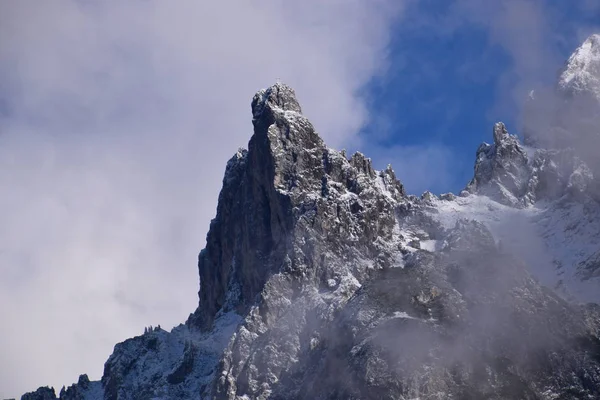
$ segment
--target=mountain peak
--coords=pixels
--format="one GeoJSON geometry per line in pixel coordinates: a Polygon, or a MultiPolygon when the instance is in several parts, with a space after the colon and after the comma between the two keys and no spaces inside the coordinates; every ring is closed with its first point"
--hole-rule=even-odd
{"type": "Polygon", "coordinates": [[[493,132],[494,142],[496,145],[500,145],[505,139],[509,137],[509,134],[504,123],[500,122],[498,122],[494,124],[493,132]]]}
{"type": "MultiPolygon", "coordinates": [[[[301,112],[294,90],[285,84],[277,83],[270,87],[259,91],[253,96],[252,107],[254,132],[248,144],[248,150],[240,150],[228,163],[217,208],[217,215],[211,224],[205,248],[199,256],[199,272],[200,278],[199,307],[189,321],[191,325],[210,331],[220,315],[234,311],[243,316],[253,307],[269,279],[283,271],[291,271],[325,286],[333,277],[332,266],[320,258],[322,254],[315,250],[316,242],[304,242],[304,235],[317,230],[320,243],[330,239],[337,242],[351,234],[365,242],[364,247],[373,252],[371,241],[378,237],[390,237],[394,219],[393,205],[404,200],[404,190],[391,168],[381,171],[374,170],[370,160],[358,152],[348,160],[344,153],[327,148],[311,123],[301,112]],[[372,227],[369,221],[380,221],[372,227]]],[[[366,267],[362,266],[358,269],[363,274],[366,267]]]]}
{"type": "Polygon", "coordinates": [[[560,90],[572,94],[583,92],[591,93],[596,99],[600,101],[600,34],[593,34],[587,38],[575,52],[570,56],[564,69],[560,76],[558,85],[560,90]]]}
{"type": "Polygon", "coordinates": [[[596,33],[589,36],[584,43],[590,43],[591,46],[599,47],[600,45],[600,33],[596,33]]]}
{"type": "Polygon", "coordinates": [[[520,195],[526,182],[524,172],[528,159],[526,152],[520,144],[517,137],[509,134],[503,122],[497,122],[493,128],[494,144],[482,143],[477,150],[474,172],[474,177],[468,185],[467,190],[474,193],[484,194],[493,197],[503,204],[518,205],[520,195]]]}
{"type": "Polygon", "coordinates": [[[257,121],[262,117],[265,110],[269,110],[272,112],[275,110],[296,112],[301,114],[302,112],[301,108],[297,99],[295,91],[290,86],[278,81],[273,85],[265,89],[261,89],[254,95],[251,107],[252,107],[253,121],[257,121]]]}

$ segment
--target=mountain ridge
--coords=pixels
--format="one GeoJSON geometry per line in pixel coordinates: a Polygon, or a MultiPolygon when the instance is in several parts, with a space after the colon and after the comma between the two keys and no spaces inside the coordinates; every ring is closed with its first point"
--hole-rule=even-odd
{"type": "MultiPolygon", "coordinates": [[[[600,218],[598,204],[590,190],[596,181],[592,170],[570,149],[530,149],[498,123],[493,127],[493,144],[482,143],[477,152],[473,179],[459,196],[449,194],[438,197],[426,192],[421,198],[407,194],[391,167],[378,172],[364,154],[347,155],[327,147],[303,113],[292,88],[279,82],[256,93],[251,104],[254,133],[246,150],[240,149],[227,164],[217,209],[197,264],[200,278],[199,305],[186,323],[167,332],[158,328],[116,345],[99,383],[81,376],[78,383],[60,392],[60,399],[217,398],[229,399],[266,398],[434,398],[438,392],[462,398],[498,398],[517,395],[523,398],[573,398],[600,394],[599,337],[598,307],[571,304],[538,284],[529,272],[548,272],[548,263],[567,260],[553,253],[539,262],[541,270],[527,269],[519,259],[528,257],[510,239],[514,232],[504,232],[493,219],[503,215],[531,219],[528,229],[541,230],[556,223],[573,224],[584,214],[568,214],[569,210],[586,209],[591,220],[542,236],[540,246],[550,246],[559,235],[566,244],[583,237],[593,240],[570,265],[563,265],[543,283],[572,297],[572,286],[583,280],[597,289],[600,272],[600,251],[592,242],[600,233],[592,223],[600,218]],[[415,348],[397,351],[397,332],[415,348]],[[506,348],[516,337],[525,344],[517,349],[506,348]],[[461,350],[457,354],[444,347],[449,343],[461,350]],[[539,350],[534,338],[548,340],[539,350]],[[403,362],[415,366],[415,371],[405,370],[403,362]],[[488,336],[468,330],[474,325],[488,336]],[[344,380],[334,376],[341,366],[344,380]],[[567,361],[552,359],[552,351],[567,361]],[[487,376],[477,375],[480,368],[487,371],[487,376]],[[318,379],[331,375],[321,386],[318,379]],[[485,315],[499,315],[490,320],[485,315]]],[[[32,400],[57,398],[52,389],[43,388],[22,398],[32,400]]]]}

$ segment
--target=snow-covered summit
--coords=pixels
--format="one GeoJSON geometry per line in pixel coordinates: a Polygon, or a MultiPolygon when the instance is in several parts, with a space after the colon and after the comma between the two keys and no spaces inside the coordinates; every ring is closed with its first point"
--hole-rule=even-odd
{"type": "Polygon", "coordinates": [[[593,34],[585,40],[581,46],[572,54],[568,60],[563,72],[561,74],[558,82],[558,86],[560,90],[570,94],[578,94],[582,92],[588,93],[596,98],[600,102],[600,34],[593,34]]]}
{"type": "MultiPolygon", "coordinates": [[[[596,34],[590,36],[569,58],[556,83],[554,88],[541,88],[539,95],[531,96],[526,101],[523,116],[523,128],[524,140],[527,145],[548,150],[561,150],[572,149],[579,158],[583,160],[594,174],[600,176],[600,158],[596,149],[600,146],[600,80],[600,35],[596,34]]],[[[600,189],[595,190],[600,193],[600,189]]]]}

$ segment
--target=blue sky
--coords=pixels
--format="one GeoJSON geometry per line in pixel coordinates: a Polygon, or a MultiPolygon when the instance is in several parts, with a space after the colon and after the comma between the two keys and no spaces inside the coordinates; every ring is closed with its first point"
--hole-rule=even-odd
{"type": "MultiPolygon", "coordinates": [[[[388,65],[383,75],[374,78],[364,91],[371,111],[372,122],[363,128],[361,134],[370,148],[379,146],[387,148],[410,146],[417,149],[434,145],[443,150],[452,161],[441,164],[431,159],[431,168],[444,168],[443,179],[411,179],[411,171],[396,170],[398,176],[405,181],[409,192],[418,194],[427,189],[435,193],[450,191],[459,192],[471,178],[476,149],[482,141],[491,141],[491,129],[494,122],[504,121],[511,133],[520,134],[521,105],[529,88],[552,85],[561,66],[586,35],[592,32],[600,22],[598,9],[583,1],[563,1],[529,2],[536,5],[523,8],[516,19],[504,10],[484,5],[489,2],[464,6],[460,4],[469,2],[429,0],[411,3],[401,20],[393,27],[389,49],[388,65]],[[495,14],[508,35],[523,35],[516,38],[519,44],[511,42],[511,38],[495,35],[493,28],[485,17],[486,13],[495,14]],[[525,51],[536,59],[523,66],[516,58],[525,51]],[[463,15],[469,11],[475,15],[463,15]],[[542,42],[536,36],[542,34],[542,42]]],[[[394,155],[380,160],[374,155],[374,160],[380,169],[384,161],[394,163],[394,155]]],[[[400,167],[408,167],[400,160],[400,167]]]]}

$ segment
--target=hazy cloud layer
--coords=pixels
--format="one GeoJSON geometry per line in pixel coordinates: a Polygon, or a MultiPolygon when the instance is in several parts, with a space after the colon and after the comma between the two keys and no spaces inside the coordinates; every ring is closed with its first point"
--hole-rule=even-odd
{"type": "Polygon", "coordinates": [[[14,396],[42,385],[70,384],[84,371],[97,380],[114,343],[143,331],[144,326],[162,324],[166,329],[184,320],[196,306],[198,282],[196,258],[215,208],[225,162],[238,146],[245,146],[251,134],[250,101],[254,92],[279,78],[295,87],[305,112],[332,147],[356,142],[356,133],[368,116],[358,91],[384,64],[390,25],[401,10],[397,1],[327,1],[290,2],[279,0],[256,3],[183,2],[135,1],[84,2],[75,0],[55,2],[12,1],[0,3],[0,185],[4,191],[0,199],[0,316],[4,327],[0,336],[0,397],[14,396]]]}

